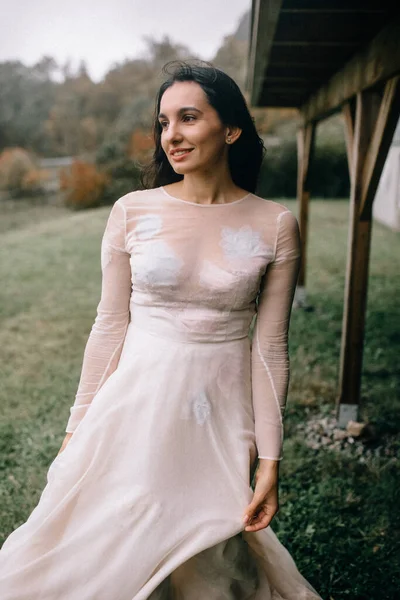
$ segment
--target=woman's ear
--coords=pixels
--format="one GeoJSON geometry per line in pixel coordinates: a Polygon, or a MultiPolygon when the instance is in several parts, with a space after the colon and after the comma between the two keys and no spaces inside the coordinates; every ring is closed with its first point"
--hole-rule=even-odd
{"type": "Polygon", "coordinates": [[[235,127],[230,126],[226,128],[226,133],[225,137],[226,141],[227,144],[231,144],[235,143],[240,136],[242,132],[242,128],[241,130],[240,128],[235,126],[235,127]]]}

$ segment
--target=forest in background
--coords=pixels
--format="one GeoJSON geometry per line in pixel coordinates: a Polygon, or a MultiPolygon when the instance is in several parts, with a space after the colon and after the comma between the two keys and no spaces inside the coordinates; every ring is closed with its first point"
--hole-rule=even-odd
{"type": "MultiPolygon", "coordinates": [[[[70,64],[58,65],[53,57],[44,57],[34,66],[27,66],[18,61],[0,62],[0,189],[7,190],[13,197],[42,194],[46,189],[47,171],[40,166],[39,158],[73,157],[72,164],[61,171],[60,184],[65,203],[72,208],[85,208],[113,202],[117,197],[139,186],[139,167],[149,159],[153,146],[151,131],[155,95],[163,79],[162,66],[169,61],[198,58],[187,47],[173,42],[167,36],[160,40],[146,37],[147,50],[145,57],[114,64],[99,83],[92,81],[83,60],[77,70],[73,71],[70,64]]],[[[267,152],[262,171],[259,193],[266,196],[282,196],[291,197],[295,196],[297,162],[295,136],[297,125],[296,111],[289,109],[272,110],[251,109],[259,133],[265,140],[267,152]]],[[[314,172],[314,190],[317,195],[344,196],[348,194],[348,175],[342,124],[338,116],[319,131],[314,172]]],[[[249,13],[245,13],[233,34],[226,36],[211,62],[232,76],[246,95],[245,88],[249,33],[249,13]]]]}

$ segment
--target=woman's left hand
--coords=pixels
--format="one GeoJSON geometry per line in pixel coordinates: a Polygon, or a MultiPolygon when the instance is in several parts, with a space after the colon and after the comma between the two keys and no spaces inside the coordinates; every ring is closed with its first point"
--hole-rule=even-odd
{"type": "Polygon", "coordinates": [[[272,461],[268,459],[260,459],[258,468],[255,475],[255,488],[253,498],[251,502],[246,509],[244,515],[245,531],[254,532],[266,528],[279,510],[278,495],[279,461],[272,461]]]}

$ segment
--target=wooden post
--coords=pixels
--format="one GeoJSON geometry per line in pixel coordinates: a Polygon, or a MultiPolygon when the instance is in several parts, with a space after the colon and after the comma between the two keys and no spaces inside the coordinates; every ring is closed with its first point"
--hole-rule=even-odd
{"type": "Polygon", "coordinates": [[[349,237],[340,365],[339,390],[337,401],[337,414],[339,426],[346,426],[349,420],[357,420],[360,397],[364,335],[372,220],[372,204],[375,193],[400,112],[400,94],[399,77],[386,82],[383,97],[376,91],[368,90],[357,93],[354,128],[349,109],[344,108],[344,113],[348,140],[353,140],[352,146],[348,152],[351,184],[349,237]]]}
{"type": "Polygon", "coordinates": [[[344,122],[345,136],[347,155],[350,179],[352,175],[353,156],[354,138],[355,114],[355,99],[351,99],[351,100],[345,103],[342,108],[342,114],[344,122]]]}
{"type": "Polygon", "coordinates": [[[312,122],[306,124],[298,130],[297,137],[298,170],[297,185],[297,196],[299,216],[299,223],[301,238],[301,261],[298,282],[295,297],[295,305],[299,307],[306,307],[306,293],[305,289],[306,279],[306,254],[307,246],[308,218],[309,200],[310,196],[309,181],[310,165],[314,148],[315,132],[316,123],[312,122]]]}

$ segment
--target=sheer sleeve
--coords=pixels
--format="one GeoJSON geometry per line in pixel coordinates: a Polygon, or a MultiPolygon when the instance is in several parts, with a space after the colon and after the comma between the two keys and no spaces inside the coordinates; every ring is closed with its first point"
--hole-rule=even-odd
{"type": "Polygon", "coordinates": [[[300,263],[300,240],[297,220],[290,211],[283,211],[278,217],[274,261],[269,265],[261,283],[258,299],[257,317],[252,340],[252,392],[255,421],[256,444],[259,458],[267,458],[275,460],[282,460],[283,420],[289,381],[288,331],[292,305],[300,263]]]}
{"type": "Polygon", "coordinates": [[[93,398],[108,378],[117,368],[129,320],[129,306],[131,287],[130,255],[125,251],[126,223],[125,207],[118,200],[112,207],[104,233],[101,246],[101,257],[102,279],[101,298],[97,308],[97,314],[85,347],[82,370],[74,405],[70,409],[70,417],[67,424],[66,431],[73,432],[85,415],[93,398]]]}

